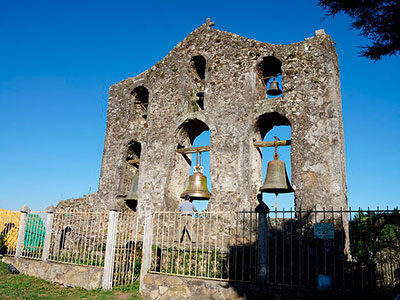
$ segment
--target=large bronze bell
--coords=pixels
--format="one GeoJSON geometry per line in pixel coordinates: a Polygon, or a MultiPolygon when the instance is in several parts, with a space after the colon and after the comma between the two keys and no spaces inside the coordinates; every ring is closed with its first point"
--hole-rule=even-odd
{"type": "Polygon", "coordinates": [[[130,189],[127,196],[123,199],[126,201],[138,201],[138,185],[139,175],[139,171],[137,171],[132,180],[131,184],[130,189]]]}
{"type": "Polygon", "coordinates": [[[274,77],[272,82],[271,82],[268,91],[267,89],[267,94],[273,96],[277,96],[282,94],[282,90],[279,88],[279,84],[275,79],[275,77],[274,77]]]}
{"type": "Polygon", "coordinates": [[[283,161],[279,160],[279,154],[275,153],[274,160],[268,162],[267,169],[267,173],[266,178],[263,185],[258,189],[262,192],[279,194],[280,193],[290,193],[294,191],[290,184],[287,174],[285,164],[283,161]]]}
{"type": "Polygon", "coordinates": [[[194,174],[190,176],[189,177],[189,181],[188,185],[186,189],[180,196],[180,198],[184,198],[187,193],[192,199],[197,200],[206,200],[210,199],[211,195],[212,194],[208,191],[207,182],[207,177],[203,175],[203,167],[198,165],[194,167],[194,174]]]}

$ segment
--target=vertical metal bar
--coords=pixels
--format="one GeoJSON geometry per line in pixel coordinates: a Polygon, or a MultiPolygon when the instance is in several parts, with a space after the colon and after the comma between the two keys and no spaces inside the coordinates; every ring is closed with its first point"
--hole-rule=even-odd
{"type": "Polygon", "coordinates": [[[242,281],[244,281],[244,270],[245,266],[244,257],[245,248],[244,243],[245,239],[244,232],[245,229],[244,228],[245,221],[244,217],[245,213],[243,211],[242,216],[243,214],[242,223],[242,267],[241,265],[242,273],[242,281]]]}
{"type": "Polygon", "coordinates": [[[337,235],[336,234],[336,228],[339,228],[338,224],[336,224],[337,222],[334,213],[333,207],[331,207],[331,215],[334,226],[334,237],[332,241],[332,251],[331,255],[333,260],[333,266],[332,281],[332,285],[334,289],[337,289],[337,284],[336,263],[336,257],[337,253],[335,245],[337,243],[335,243],[337,235]]]}
{"type": "Polygon", "coordinates": [[[252,249],[253,245],[252,236],[253,231],[252,216],[252,212],[249,212],[249,217],[250,215],[249,222],[249,237],[250,235],[249,244],[249,264],[250,270],[249,274],[250,276],[249,280],[252,281],[252,266],[253,268],[252,259],[252,249]]]}
{"type": "Polygon", "coordinates": [[[216,271],[217,253],[217,246],[218,232],[220,224],[218,222],[218,214],[215,214],[215,227],[214,225],[215,231],[215,235],[214,252],[214,272],[213,277],[216,278],[216,271]]]}
{"type": "MultiPolygon", "coordinates": [[[[351,288],[355,288],[355,283],[354,266],[354,261],[355,260],[351,259],[351,274],[352,284],[351,288]]],[[[350,241],[354,240],[355,243],[355,233],[356,228],[354,228],[354,231],[349,231],[350,241]]],[[[351,207],[350,208],[350,218],[349,223],[352,222],[352,218],[353,218],[351,207]]],[[[350,246],[351,248],[351,243],[350,246]]]]}
{"type": "Polygon", "coordinates": [[[230,238],[232,236],[234,223],[233,225],[232,222],[234,217],[234,212],[230,212],[229,215],[229,223],[230,225],[231,223],[233,226],[229,226],[228,245],[226,246],[228,246],[227,251],[228,249],[228,279],[233,279],[231,276],[231,270],[230,272],[231,264],[231,258],[230,256],[231,254],[234,250],[234,245],[231,245],[231,242],[235,243],[235,240],[230,238]]]}
{"type": "Polygon", "coordinates": [[[282,284],[285,284],[285,226],[284,228],[285,220],[285,208],[283,208],[282,215],[282,250],[283,250],[282,257],[282,284]]]}
{"type": "MultiPolygon", "coordinates": [[[[138,224],[139,219],[136,215],[134,219],[136,219],[135,231],[134,242],[135,240],[134,253],[133,265],[132,267],[133,269],[130,283],[132,284],[136,275],[136,268],[137,252],[138,237],[138,233],[139,223],[138,224]]],[[[140,273],[140,270],[139,271],[140,273]]]]}
{"type": "Polygon", "coordinates": [[[93,262],[94,266],[100,266],[98,265],[99,251],[99,241],[102,223],[101,220],[101,213],[99,213],[96,217],[96,224],[97,229],[94,234],[94,243],[93,241],[94,247],[94,251],[93,256],[94,254],[93,262]]]}
{"type": "Polygon", "coordinates": [[[226,215],[224,212],[223,217],[223,218],[220,223],[221,223],[222,228],[220,228],[221,236],[220,240],[221,240],[220,250],[221,254],[219,263],[221,272],[220,273],[220,279],[223,279],[224,267],[224,262],[225,252],[224,247],[225,229],[226,215]]]}
{"type": "MultiPolygon", "coordinates": [[[[186,239],[184,234],[183,244],[182,242],[183,248],[182,258],[183,262],[183,268],[182,275],[185,275],[186,267],[186,253],[187,241],[188,239],[190,243],[189,235],[190,235],[188,228],[189,227],[190,229],[190,226],[188,226],[188,216],[185,216],[183,217],[184,221],[185,235],[187,232],[187,237],[186,239]]],[[[190,223],[190,220],[189,221],[190,223]]]]}
{"type": "Polygon", "coordinates": [[[115,234],[115,246],[113,250],[114,252],[114,260],[113,281],[113,286],[119,286],[120,284],[121,279],[122,275],[122,268],[121,255],[120,251],[121,249],[120,245],[121,243],[120,239],[122,230],[123,223],[125,222],[124,217],[124,213],[119,214],[119,221],[116,227],[115,234]]]}
{"type": "MultiPolygon", "coordinates": [[[[327,275],[327,271],[326,254],[327,251],[326,246],[326,239],[325,239],[321,242],[323,242],[324,248],[324,275],[327,275]]],[[[326,222],[326,220],[325,207],[323,207],[323,218],[325,224],[326,222]]]]}
{"type": "Polygon", "coordinates": [[[201,219],[199,215],[198,216],[196,219],[196,225],[197,223],[196,232],[196,245],[195,262],[195,276],[197,276],[199,261],[199,244],[198,246],[199,240],[199,228],[201,223],[200,220],[201,219]]]}
{"type": "MultiPolygon", "coordinates": [[[[339,249],[341,250],[341,255],[342,267],[341,265],[342,271],[342,288],[344,291],[345,287],[345,253],[343,253],[343,250],[348,251],[346,250],[345,249],[345,238],[344,240],[345,234],[345,229],[346,231],[345,225],[343,219],[343,212],[342,207],[340,207],[341,225],[341,240],[339,249]]],[[[349,223],[348,214],[347,212],[347,224],[349,223]]],[[[350,237],[351,236],[347,237],[350,238],[350,237]]]]}
{"type": "MultiPolygon", "coordinates": [[[[364,267],[362,263],[360,264],[361,266],[361,291],[364,291],[364,277],[363,279],[364,271],[364,267]]],[[[358,227],[359,231],[360,242],[362,243],[363,237],[363,232],[361,230],[361,226],[358,227]]],[[[359,215],[361,215],[362,214],[361,209],[359,206],[359,215]]]]}
{"type": "MultiPolygon", "coordinates": [[[[173,273],[173,269],[174,257],[173,258],[175,248],[176,232],[176,226],[177,228],[176,219],[176,212],[174,212],[169,215],[172,216],[173,220],[172,222],[173,226],[172,225],[173,231],[173,235],[171,243],[171,250],[170,267],[170,273],[173,273]]],[[[179,229],[178,230],[179,232],[179,229]]]]}
{"type": "Polygon", "coordinates": [[[122,286],[126,280],[128,259],[126,247],[131,245],[130,241],[127,239],[128,235],[127,224],[128,220],[127,219],[128,215],[124,212],[121,216],[121,220],[118,225],[117,238],[117,243],[115,251],[118,258],[117,262],[119,266],[120,271],[117,277],[116,284],[122,286]],[[126,244],[129,243],[129,245],[126,244]]]}
{"type": "Polygon", "coordinates": [[[182,229],[182,217],[180,214],[179,219],[179,223],[178,230],[179,234],[178,241],[178,245],[177,262],[176,264],[177,274],[179,274],[180,256],[181,248],[181,241],[182,237],[185,238],[184,233],[185,235],[185,229],[184,227],[182,233],[180,232],[182,229]]]}
{"type": "MultiPolygon", "coordinates": [[[[394,282],[395,280],[393,265],[393,260],[394,262],[392,251],[392,247],[389,247],[389,258],[390,264],[389,262],[390,274],[390,279],[389,277],[390,282],[394,282]]],[[[386,216],[390,215],[389,214],[389,209],[387,205],[386,210],[386,216]]],[[[391,246],[393,244],[391,239],[392,239],[390,234],[390,242],[391,246]]]]}
{"type": "MultiPolygon", "coordinates": [[[[319,269],[319,264],[318,257],[319,259],[318,250],[319,239],[314,236],[315,248],[315,254],[316,266],[314,278],[316,278],[318,277],[319,269]]],[[[318,223],[317,222],[317,211],[315,207],[314,209],[314,224],[318,223]]]]}
{"type": "Polygon", "coordinates": [[[276,285],[277,281],[277,261],[278,259],[277,254],[278,238],[277,225],[278,227],[277,221],[278,223],[277,214],[277,207],[275,207],[275,229],[274,227],[275,235],[274,251],[275,253],[274,270],[274,282],[276,285]]]}
{"type": "Polygon", "coordinates": [[[160,272],[163,272],[163,263],[164,257],[163,252],[165,248],[164,242],[165,230],[165,217],[166,213],[163,213],[162,224],[162,231],[161,244],[160,261],[160,272]]]}
{"type": "Polygon", "coordinates": [[[154,267],[154,271],[157,271],[157,266],[159,258],[158,255],[160,240],[159,232],[160,230],[160,212],[157,212],[156,223],[156,228],[155,245],[155,254],[154,267]]]}
{"type": "MultiPolygon", "coordinates": [[[[368,267],[370,272],[369,273],[369,278],[367,278],[367,282],[371,283],[369,285],[371,290],[374,290],[374,286],[373,288],[374,283],[373,276],[373,267],[374,263],[375,265],[377,264],[373,262],[369,262],[368,267]]],[[[371,212],[369,206],[366,208],[368,209],[369,221],[369,239],[373,242],[374,246],[373,248],[375,248],[375,244],[376,242],[372,235],[373,229],[372,223],[371,212]]],[[[377,213],[373,212],[374,215],[377,213]]],[[[377,225],[375,224],[374,224],[375,226],[377,225]]],[[[367,225],[368,227],[368,224],[367,225]]],[[[375,282],[376,284],[376,281],[375,282]]]]}
{"type": "Polygon", "coordinates": [[[203,228],[202,247],[202,257],[201,272],[201,276],[204,276],[205,272],[204,274],[205,267],[204,262],[205,255],[204,253],[205,243],[205,235],[206,219],[207,221],[206,216],[208,219],[208,215],[206,212],[204,216],[202,228],[203,228]]]}
{"type": "MultiPolygon", "coordinates": [[[[291,206],[290,211],[290,284],[293,285],[293,211],[291,206]]],[[[300,260],[300,256],[299,254],[299,258],[300,260]]],[[[300,232],[299,235],[300,237],[300,232]]],[[[300,250],[300,247],[299,248],[300,250]]]]}
{"type": "MultiPolygon", "coordinates": [[[[267,251],[267,273],[266,275],[267,283],[269,283],[269,279],[270,269],[269,264],[270,266],[271,249],[269,245],[270,245],[270,239],[271,235],[269,231],[270,231],[271,225],[271,219],[269,216],[269,211],[267,211],[265,218],[266,216],[267,234],[266,241],[267,245],[265,247],[267,251]]],[[[257,255],[260,255],[260,251],[258,251],[257,255]]]]}
{"type": "Polygon", "coordinates": [[[195,243],[194,238],[195,234],[194,233],[194,223],[193,225],[195,219],[193,215],[192,218],[190,220],[190,234],[191,239],[189,242],[189,253],[188,270],[188,275],[191,276],[192,260],[192,246],[194,241],[195,243]]]}
{"type": "Polygon", "coordinates": [[[211,266],[210,268],[211,258],[211,240],[212,228],[214,228],[210,225],[212,225],[212,213],[210,216],[210,223],[209,230],[208,232],[210,233],[208,237],[208,247],[207,268],[207,277],[210,277],[210,272],[211,266]]]}
{"type": "MultiPolygon", "coordinates": [[[[304,257],[305,262],[306,260],[307,267],[307,283],[309,282],[310,274],[310,251],[308,239],[309,232],[308,227],[308,221],[307,219],[307,223],[304,224],[304,231],[306,235],[305,247],[304,251],[302,248],[301,235],[300,233],[298,237],[299,249],[299,277],[298,286],[302,285],[302,277],[301,277],[303,269],[303,263],[302,259],[303,253],[308,255],[306,256],[308,257],[304,257]]],[[[297,226],[301,226],[302,218],[301,214],[301,210],[298,211],[299,221],[297,222],[297,226]]],[[[302,229],[297,227],[298,231],[302,229]]]]}
{"type": "Polygon", "coordinates": [[[167,213],[167,220],[166,224],[163,225],[166,226],[167,226],[167,233],[166,242],[165,267],[165,273],[168,273],[169,263],[169,251],[171,244],[170,228],[171,216],[171,212],[167,213]]]}
{"type": "Polygon", "coordinates": [[[102,220],[101,225],[102,225],[101,232],[102,233],[100,237],[99,241],[101,252],[99,259],[99,266],[102,266],[103,264],[104,253],[105,249],[104,244],[104,231],[107,225],[108,227],[108,216],[106,216],[103,212],[101,216],[102,220]]]}
{"type": "Polygon", "coordinates": [[[234,263],[235,267],[235,274],[234,278],[235,280],[238,279],[237,273],[238,267],[237,268],[238,262],[238,220],[239,216],[237,212],[236,213],[236,222],[235,239],[235,259],[234,263]]]}

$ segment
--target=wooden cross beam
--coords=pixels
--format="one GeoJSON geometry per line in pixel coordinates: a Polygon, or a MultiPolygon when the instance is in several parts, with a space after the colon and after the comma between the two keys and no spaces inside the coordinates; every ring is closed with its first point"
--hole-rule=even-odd
{"type": "MultiPolygon", "coordinates": [[[[256,147],[275,147],[275,143],[278,146],[290,146],[291,144],[291,140],[280,140],[276,141],[255,142],[252,144],[256,147]]],[[[177,150],[177,153],[185,154],[196,153],[205,152],[210,151],[211,147],[212,146],[202,146],[200,147],[195,147],[181,148],[177,150]]]]}

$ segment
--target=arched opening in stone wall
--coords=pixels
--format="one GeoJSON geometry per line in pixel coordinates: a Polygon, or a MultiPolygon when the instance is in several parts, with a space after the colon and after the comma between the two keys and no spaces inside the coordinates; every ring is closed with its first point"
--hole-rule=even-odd
{"type": "Polygon", "coordinates": [[[205,78],[206,60],[203,56],[200,55],[192,57],[191,64],[194,69],[196,72],[200,80],[204,80],[205,78]]]}
{"type": "MultiPolygon", "coordinates": [[[[260,116],[257,123],[258,123],[259,134],[258,141],[275,141],[277,137],[280,140],[291,140],[291,126],[288,119],[278,113],[275,112],[271,113],[267,113],[260,116]]],[[[277,199],[274,193],[266,193],[262,193],[262,198],[265,204],[269,206],[271,210],[276,209],[276,199],[277,201],[277,209],[280,210],[284,209],[287,210],[293,207],[294,203],[294,193],[279,193],[277,199]]],[[[268,162],[274,159],[275,149],[274,147],[259,147],[260,160],[262,167],[262,186],[265,182],[268,162]]],[[[291,146],[281,146],[277,148],[279,159],[285,163],[287,175],[291,184],[291,146]]]]}
{"type": "MultiPolygon", "coordinates": [[[[167,210],[177,210],[179,204],[182,200],[180,197],[187,187],[188,183],[189,177],[193,172],[193,168],[196,163],[196,154],[183,154],[176,152],[172,162],[167,186],[166,197],[167,210]]],[[[210,131],[207,125],[203,122],[197,119],[192,119],[184,122],[178,129],[175,134],[176,142],[176,150],[184,148],[204,146],[210,145],[210,131]]],[[[210,155],[208,151],[201,154],[202,165],[204,168],[203,173],[207,178],[208,189],[211,193],[211,186],[209,164],[210,155]]],[[[202,210],[206,208],[208,204],[208,201],[202,200],[195,200],[194,203],[198,210],[202,210]]]]}
{"type": "Polygon", "coordinates": [[[191,74],[193,88],[191,92],[190,106],[190,110],[196,112],[194,111],[204,110],[204,100],[205,80],[206,64],[206,60],[203,56],[199,55],[197,56],[193,56],[190,62],[191,74]]]}
{"type": "Polygon", "coordinates": [[[131,93],[133,102],[134,102],[135,111],[135,115],[138,115],[143,118],[146,119],[148,114],[149,98],[149,93],[148,89],[142,86],[137,86],[139,87],[134,88],[132,92],[131,93]]]}
{"type": "Polygon", "coordinates": [[[264,57],[262,61],[258,64],[257,69],[258,76],[260,83],[264,86],[266,93],[267,98],[274,98],[278,97],[282,95],[282,71],[281,67],[282,65],[281,61],[276,58],[272,56],[267,56],[269,57],[264,57]]]}
{"type": "Polygon", "coordinates": [[[137,187],[138,180],[140,163],[141,147],[141,143],[134,141],[128,143],[125,159],[123,178],[122,177],[120,189],[121,195],[125,201],[125,205],[136,212],[137,201],[131,199],[133,191],[137,194],[138,185],[137,187]]]}

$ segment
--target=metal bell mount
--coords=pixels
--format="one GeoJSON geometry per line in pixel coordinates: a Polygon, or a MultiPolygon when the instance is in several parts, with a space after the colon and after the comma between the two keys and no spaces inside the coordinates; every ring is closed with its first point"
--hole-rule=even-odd
{"type": "Polygon", "coordinates": [[[194,168],[194,174],[189,176],[189,182],[187,187],[184,192],[180,196],[180,198],[184,198],[187,193],[192,199],[197,200],[206,200],[210,199],[211,195],[208,189],[207,184],[207,177],[202,174],[204,169],[201,165],[201,152],[200,155],[200,163],[199,160],[199,153],[196,153],[196,165],[194,168]]]}

